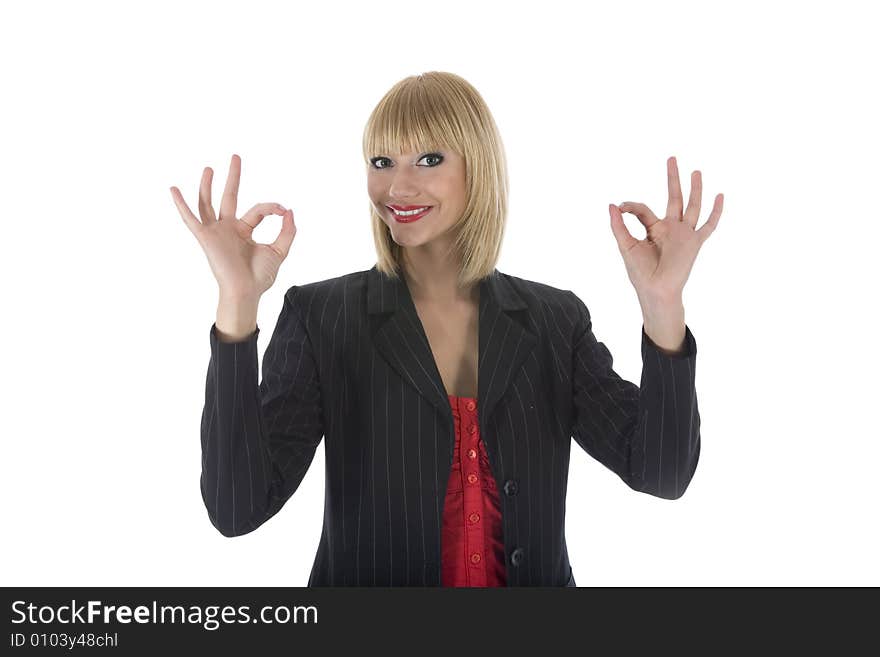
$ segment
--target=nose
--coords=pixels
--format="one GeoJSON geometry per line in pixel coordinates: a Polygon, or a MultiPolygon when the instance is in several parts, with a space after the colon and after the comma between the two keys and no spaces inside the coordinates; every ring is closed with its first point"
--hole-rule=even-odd
{"type": "Polygon", "coordinates": [[[407,171],[405,167],[400,167],[397,171],[392,174],[392,180],[389,189],[389,197],[395,201],[400,201],[403,205],[408,199],[419,198],[419,193],[417,187],[412,179],[416,172],[407,171]]]}

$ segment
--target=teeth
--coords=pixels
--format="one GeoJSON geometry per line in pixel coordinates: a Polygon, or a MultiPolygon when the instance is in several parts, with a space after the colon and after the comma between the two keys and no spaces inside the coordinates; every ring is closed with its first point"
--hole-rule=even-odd
{"type": "Polygon", "coordinates": [[[399,216],[410,216],[421,213],[425,210],[431,206],[426,206],[424,207],[409,211],[398,211],[393,208],[391,208],[394,213],[399,216]]]}

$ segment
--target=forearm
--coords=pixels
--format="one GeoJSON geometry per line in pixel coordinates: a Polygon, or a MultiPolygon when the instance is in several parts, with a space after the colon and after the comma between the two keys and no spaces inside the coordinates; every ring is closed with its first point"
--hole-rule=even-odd
{"type": "Polygon", "coordinates": [[[246,533],[262,523],[267,514],[265,508],[271,484],[266,478],[266,473],[274,471],[266,448],[260,419],[259,392],[257,388],[256,336],[229,344],[222,342],[216,329],[211,337],[211,360],[208,368],[205,403],[203,410],[201,428],[202,460],[201,488],[204,502],[213,524],[226,536],[235,536],[246,533]]]}
{"type": "Polygon", "coordinates": [[[684,493],[696,469],[700,451],[700,420],[695,387],[696,344],[692,334],[686,329],[685,345],[681,353],[670,357],[652,343],[645,333],[642,343],[643,368],[639,390],[639,423],[631,437],[630,472],[634,475],[631,486],[637,490],[668,499],[676,499],[684,493]]]}

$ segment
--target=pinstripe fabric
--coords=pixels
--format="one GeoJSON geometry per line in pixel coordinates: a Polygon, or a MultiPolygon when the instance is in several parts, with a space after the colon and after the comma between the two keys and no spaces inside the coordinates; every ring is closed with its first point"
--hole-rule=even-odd
{"type": "MultiPolygon", "coordinates": [[[[405,281],[386,277],[376,268],[290,288],[262,360],[262,382],[258,377],[257,330],[243,342],[218,342],[214,324],[210,332],[211,351],[201,426],[202,454],[201,491],[210,520],[225,537],[249,533],[277,513],[299,486],[323,437],[326,467],[323,529],[308,586],[440,586],[442,507],[452,461],[455,435],[449,399],[405,281]]],[[[495,271],[480,284],[478,380],[478,422],[501,498],[508,586],[575,586],[564,534],[571,439],[636,491],[671,500],[682,496],[694,473],[700,454],[700,421],[695,391],[696,342],[686,327],[686,352],[672,357],[661,353],[642,330],[642,373],[640,387],[623,379],[613,371],[611,353],[593,334],[589,310],[574,293],[495,271]]]]}

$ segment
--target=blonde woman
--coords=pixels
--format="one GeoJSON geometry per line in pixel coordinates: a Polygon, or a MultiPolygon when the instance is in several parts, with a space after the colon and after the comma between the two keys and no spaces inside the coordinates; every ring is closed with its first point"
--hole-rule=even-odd
{"type": "Polygon", "coordinates": [[[574,293],[496,270],[508,208],[508,182],[503,144],[489,109],[473,85],[451,73],[431,72],[401,80],[381,99],[366,123],[363,146],[377,264],[371,269],[289,288],[262,362],[263,379],[258,383],[257,310],[260,297],[272,285],[296,235],[293,211],[275,203],[260,203],[236,218],[241,160],[233,155],[218,215],[211,201],[211,168],[204,169],[196,218],[175,186],[170,191],[184,221],[204,249],[219,286],[218,313],[209,333],[211,350],[201,428],[202,456],[201,490],[211,523],[226,537],[249,533],[271,518],[297,490],[323,437],[326,456],[324,526],[308,586],[576,586],[565,540],[566,493],[571,439],[636,491],[668,499],[680,498],[692,479],[700,454],[700,420],[694,386],[696,343],[684,320],[682,290],[699,248],[716,227],[722,210],[720,194],[705,225],[696,231],[701,196],[700,173],[692,175],[689,205],[684,213],[675,159],[668,161],[669,205],[662,221],[640,202],[609,206],[611,226],[643,311],[641,386],[625,381],[612,368],[612,354],[593,336],[588,308],[574,293]],[[251,231],[270,213],[283,216],[281,232],[272,244],[255,243],[251,231]],[[647,240],[635,240],[622,222],[621,211],[633,212],[646,227],[647,240]]]}

